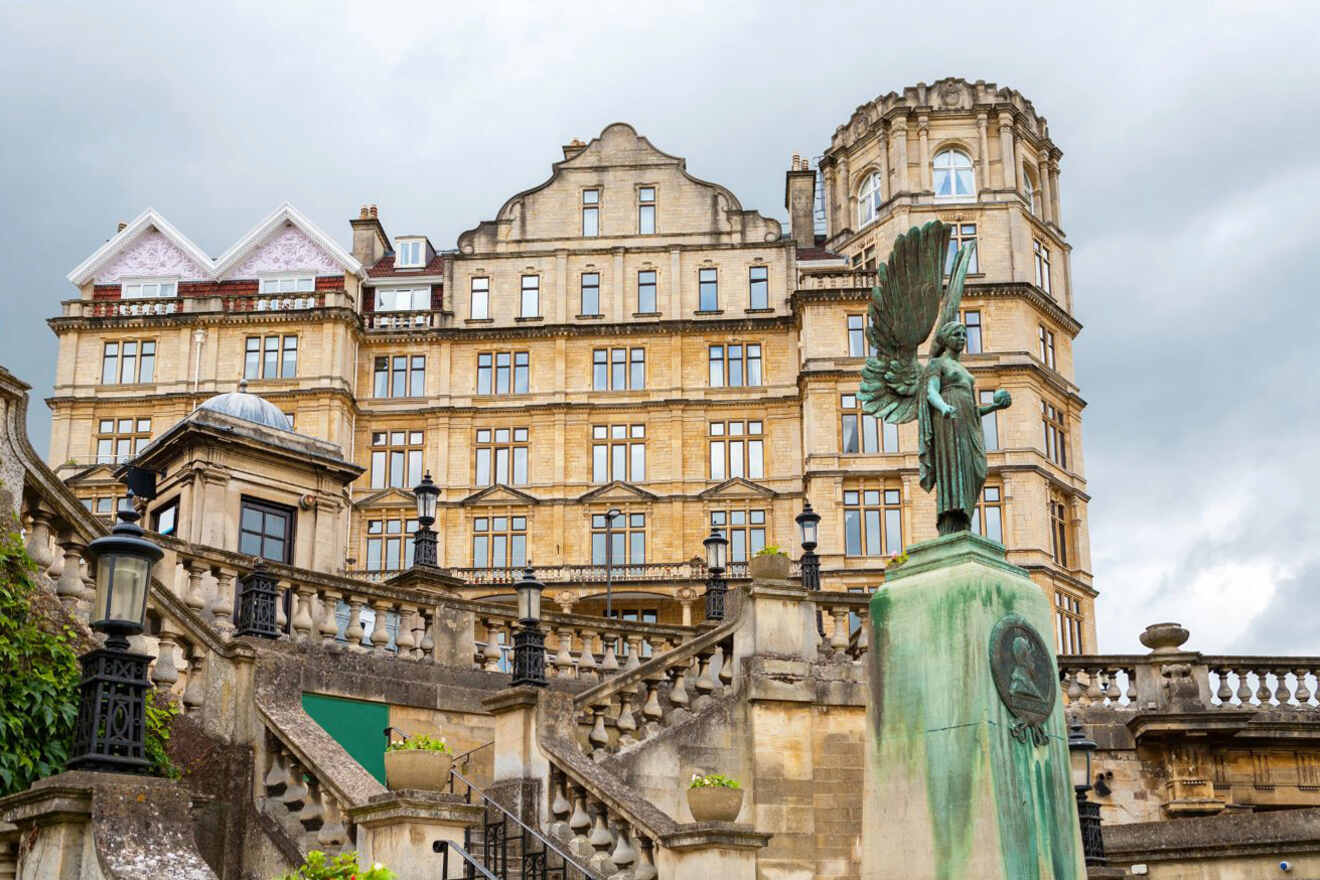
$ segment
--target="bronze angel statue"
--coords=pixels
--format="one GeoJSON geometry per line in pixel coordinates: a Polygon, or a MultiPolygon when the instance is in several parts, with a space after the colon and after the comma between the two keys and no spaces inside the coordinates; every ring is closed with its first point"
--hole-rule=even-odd
{"type": "Polygon", "coordinates": [[[936,220],[898,236],[887,264],[880,266],[869,309],[868,339],[876,354],[866,360],[858,396],[864,410],[893,425],[918,420],[920,481],[926,491],[937,488],[938,531],[942,535],[968,530],[988,473],[981,416],[1011,406],[1011,396],[1005,390],[996,391],[990,404],[980,406],[971,373],[958,361],[967,341],[967,328],[957,317],[973,245],[958,250],[946,289],[943,281],[952,228],[936,220]],[[918,347],[929,335],[935,327],[928,360],[924,365],[918,360],[918,347]]]}

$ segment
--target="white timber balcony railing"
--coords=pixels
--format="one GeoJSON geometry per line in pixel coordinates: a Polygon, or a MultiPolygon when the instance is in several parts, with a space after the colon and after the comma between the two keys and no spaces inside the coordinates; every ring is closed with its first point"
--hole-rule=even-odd
{"type": "Polygon", "coordinates": [[[326,301],[324,293],[320,292],[236,295],[220,297],[225,312],[280,312],[306,310],[324,307],[326,301]]]}
{"type": "Polygon", "coordinates": [[[156,298],[89,300],[82,314],[86,317],[126,317],[176,314],[184,311],[184,301],[180,298],[156,298]]]}
{"type": "Polygon", "coordinates": [[[363,315],[363,321],[366,329],[377,331],[401,331],[432,328],[440,326],[442,313],[438,310],[417,310],[415,311],[380,311],[363,315]]]}

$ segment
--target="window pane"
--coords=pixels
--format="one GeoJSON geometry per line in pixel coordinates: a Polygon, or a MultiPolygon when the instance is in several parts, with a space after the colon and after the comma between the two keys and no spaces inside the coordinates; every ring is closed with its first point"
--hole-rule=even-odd
{"type": "Polygon", "coordinates": [[[638,313],[653,313],[657,311],[656,302],[656,282],[657,274],[653,271],[643,271],[638,273],[638,313]]]}
{"type": "Polygon", "coordinates": [[[844,516],[845,536],[845,553],[849,556],[862,556],[860,510],[845,510],[844,516]]]}
{"type": "Polygon", "coordinates": [[[625,444],[614,444],[611,448],[611,478],[614,480],[627,481],[626,469],[627,447],[625,444]]]}
{"type": "Polygon", "coordinates": [[[710,478],[721,480],[725,478],[725,453],[723,441],[710,441],[710,478]]]}
{"type": "Polygon", "coordinates": [[[759,479],[764,477],[764,467],[763,444],[762,440],[749,440],[748,445],[748,477],[754,479],[759,479]]]}
{"type": "Polygon", "coordinates": [[[854,414],[845,414],[842,418],[842,453],[855,453],[859,452],[857,423],[858,416],[854,414]]]}
{"type": "Polygon", "coordinates": [[[645,349],[633,348],[630,354],[630,376],[629,381],[631,389],[641,389],[645,388],[645,349]]]}
{"type": "Polygon", "coordinates": [[[761,356],[761,345],[747,345],[747,384],[751,386],[758,386],[762,384],[761,356]]]}
{"type": "Polygon", "coordinates": [[[713,345],[709,349],[709,383],[711,387],[722,387],[724,384],[724,361],[723,346],[713,345]]]}
{"type": "Polygon", "coordinates": [[[902,553],[901,512],[892,508],[885,511],[885,552],[890,555],[902,553]]]}
{"type": "Polygon", "coordinates": [[[880,555],[882,546],[881,540],[880,513],[879,509],[866,509],[864,512],[865,516],[866,536],[866,555],[880,555]]]}
{"type": "Polygon", "coordinates": [[[488,448],[478,448],[476,451],[476,485],[481,486],[491,485],[491,450],[488,448]]]}
{"type": "Polygon", "coordinates": [[[763,309],[768,307],[768,267],[751,267],[749,274],[749,307],[753,309],[763,309]]]}
{"type": "Polygon", "coordinates": [[[655,231],[655,205],[641,205],[639,208],[639,234],[653,234],[655,231]]]}
{"type": "Polygon", "coordinates": [[[593,446],[593,482],[598,483],[603,483],[608,482],[608,472],[607,468],[608,446],[605,444],[598,444],[593,446]]]}
{"type": "Polygon", "coordinates": [[[386,453],[383,451],[373,451],[371,458],[371,488],[385,488],[386,482],[386,453]]]}
{"type": "Polygon", "coordinates": [[[630,541],[628,562],[632,564],[645,564],[645,533],[639,531],[630,533],[630,541]]]}
{"type": "Polygon", "coordinates": [[[631,474],[630,479],[634,482],[640,482],[645,481],[646,477],[645,470],[645,445],[641,443],[631,444],[631,474]]]}
{"type": "Polygon", "coordinates": [[[699,274],[699,311],[713,311],[718,310],[717,275],[716,269],[700,269],[699,274]]]}

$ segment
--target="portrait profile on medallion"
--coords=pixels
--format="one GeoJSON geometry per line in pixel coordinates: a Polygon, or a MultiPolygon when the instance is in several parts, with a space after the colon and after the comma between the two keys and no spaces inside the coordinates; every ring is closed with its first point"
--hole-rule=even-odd
{"type": "Polygon", "coordinates": [[[1016,720],[1011,732],[1015,738],[1024,741],[1029,737],[1035,744],[1044,744],[1045,736],[1042,725],[1050,716],[1057,698],[1057,686],[1047,647],[1036,629],[1022,617],[1011,613],[998,621],[991,633],[989,648],[991,671],[999,696],[1016,720]]]}

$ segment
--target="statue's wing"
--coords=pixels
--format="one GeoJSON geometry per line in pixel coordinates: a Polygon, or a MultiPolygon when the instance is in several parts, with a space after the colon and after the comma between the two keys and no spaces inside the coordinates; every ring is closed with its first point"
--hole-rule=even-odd
{"type": "Polygon", "coordinates": [[[920,227],[913,227],[896,240],[888,262],[880,267],[868,311],[868,339],[877,352],[865,364],[858,396],[864,410],[891,423],[903,423],[915,418],[922,370],[917,358],[918,345],[929,335],[940,310],[943,261],[951,233],[949,228],[937,220],[920,227]]]}
{"type": "MultiPolygon", "coordinates": [[[[958,320],[965,279],[974,253],[975,245],[974,241],[959,249],[955,259],[950,278],[941,303],[939,320],[935,325],[936,329],[949,322],[958,320]]],[[[948,236],[946,233],[946,249],[948,236]]]]}

